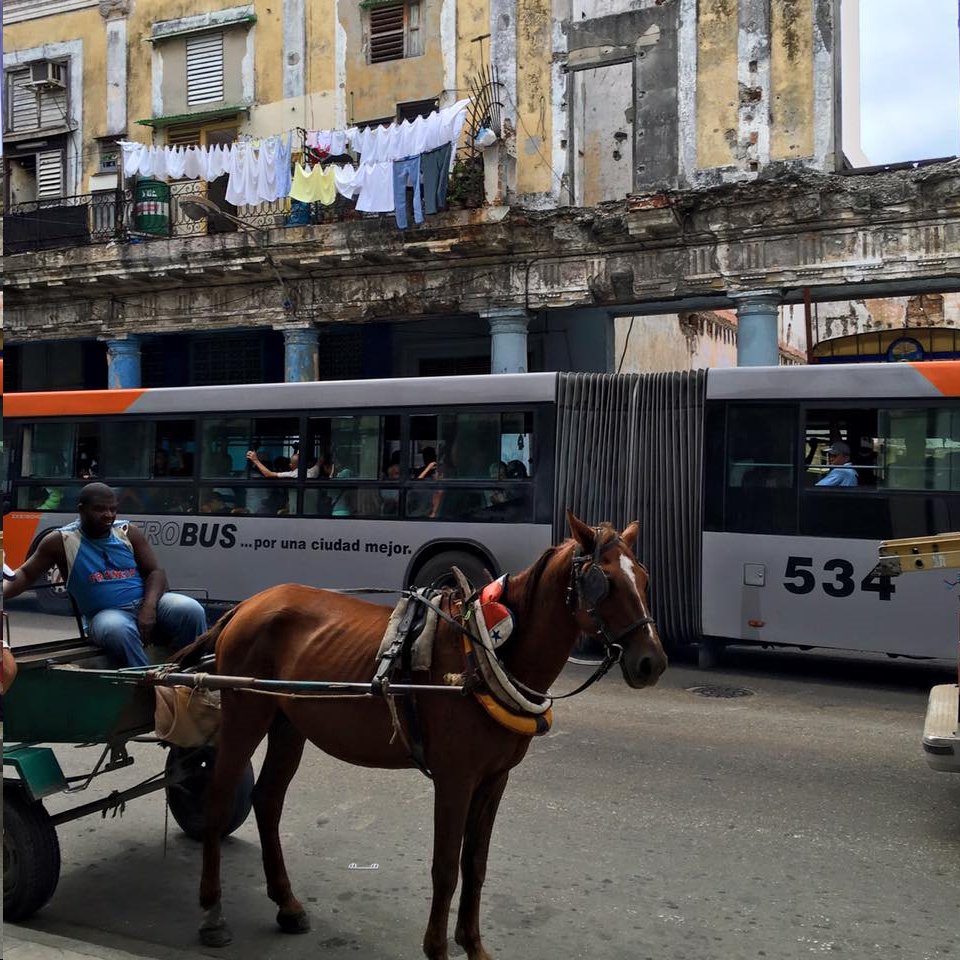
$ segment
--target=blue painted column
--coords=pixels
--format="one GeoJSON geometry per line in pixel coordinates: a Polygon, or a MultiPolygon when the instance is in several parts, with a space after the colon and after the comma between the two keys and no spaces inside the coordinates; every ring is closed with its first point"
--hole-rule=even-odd
{"type": "Polygon", "coordinates": [[[491,336],[491,373],[527,373],[527,335],[529,319],[528,312],[523,307],[508,307],[506,308],[491,308],[481,312],[481,316],[489,321],[491,336]]]}
{"type": "Polygon", "coordinates": [[[737,305],[738,323],[737,346],[737,366],[779,366],[779,316],[780,296],[773,290],[731,294],[737,305]]]}
{"type": "Polygon", "coordinates": [[[110,389],[135,389],[141,387],[141,369],[140,338],[136,336],[131,336],[126,338],[106,341],[108,372],[108,385],[110,389]]]}
{"type": "Polygon", "coordinates": [[[318,352],[318,343],[319,331],[313,327],[287,328],[283,330],[285,353],[285,382],[307,382],[316,381],[319,375],[318,352]]]}

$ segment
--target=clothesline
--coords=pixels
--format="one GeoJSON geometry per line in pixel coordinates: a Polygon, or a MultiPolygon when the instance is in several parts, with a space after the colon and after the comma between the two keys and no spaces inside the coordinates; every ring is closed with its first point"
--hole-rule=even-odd
{"type": "Polygon", "coordinates": [[[288,197],[303,202],[333,203],[337,194],[356,200],[357,211],[377,213],[396,212],[398,227],[406,227],[406,186],[414,187],[414,211],[416,222],[422,222],[423,212],[434,213],[445,206],[446,188],[453,157],[452,145],[460,140],[470,100],[462,100],[430,115],[379,127],[307,131],[304,144],[320,155],[342,156],[349,146],[361,159],[355,168],[352,164],[322,167],[299,164],[292,170],[293,133],[212,146],[154,146],[121,140],[124,177],[140,176],[161,179],[201,179],[209,181],[228,175],[226,200],[235,206],[252,205],[288,197]]]}

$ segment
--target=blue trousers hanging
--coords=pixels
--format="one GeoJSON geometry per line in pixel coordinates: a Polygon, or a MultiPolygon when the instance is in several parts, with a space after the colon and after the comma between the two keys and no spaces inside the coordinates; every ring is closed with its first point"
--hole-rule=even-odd
{"type": "Polygon", "coordinates": [[[393,170],[395,211],[397,224],[400,229],[406,229],[408,225],[407,215],[406,194],[408,185],[413,188],[414,218],[417,224],[423,223],[424,216],[420,190],[421,158],[419,156],[393,162],[393,170]]]}
{"type": "Polygon", "coordinates": [[[451,153],[451,143],[447,144],[421,155],[421,167],[424,184],[424,209],[427,214],[434,214],[446,207],[446,201],[451,153]]]}

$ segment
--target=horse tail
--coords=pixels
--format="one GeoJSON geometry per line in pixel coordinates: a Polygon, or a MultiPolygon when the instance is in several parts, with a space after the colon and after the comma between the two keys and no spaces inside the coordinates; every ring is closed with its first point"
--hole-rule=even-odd
{"type": "Polygon", "coordinates": [[[239,605],[232,608],[219,618],[214,625],[190,644],[182,648],[171,657],[169,662],[185,667],[196,666],[205,654],[215,651],[216,644],[222,632],[233,618],[239,609],[239,605]]]}

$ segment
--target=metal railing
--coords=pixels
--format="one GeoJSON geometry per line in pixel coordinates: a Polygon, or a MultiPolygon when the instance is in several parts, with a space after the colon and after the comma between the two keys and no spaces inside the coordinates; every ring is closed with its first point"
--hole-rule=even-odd
{"type": "MultiPolygon", "coordinates": [[[[152,194],[130,188],[8,205],[3,224],[3,254],[7,255],[114,242],[141,242],[156,239],[184,238],[241,231],[245,228],[255,231],[390,216],[394,214],[366,214],[355,211],[355,202],[338,195],[333,205],[299,203],[288,198],[254,205],[236,206],[226,203],[222,182],[181,181],[168,184],[153,184],[152,194]]],[[[465,153],[458,156],[447,197],[457,206],[478,207],[483,204],[483,179],[481,157],[465,153]]]]}

